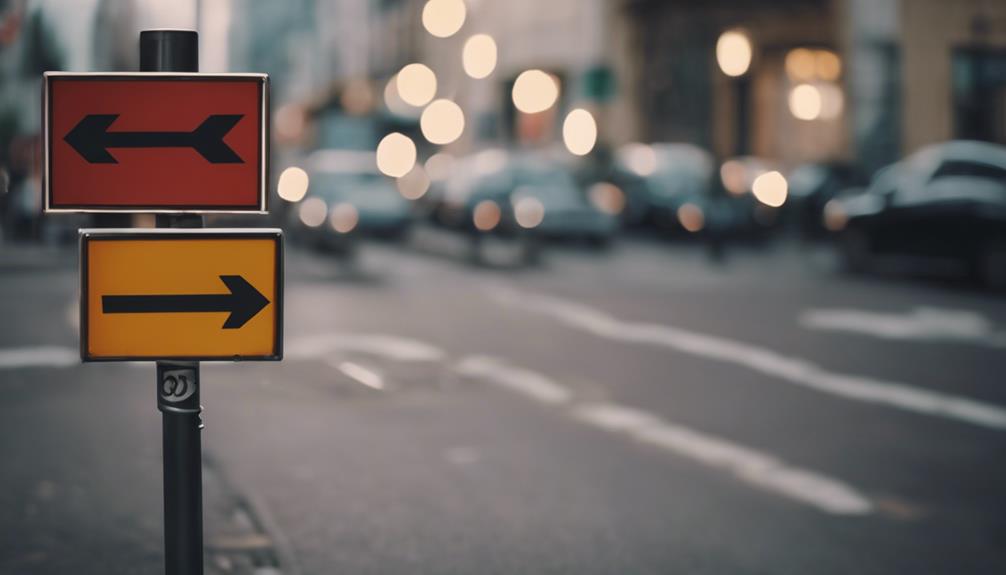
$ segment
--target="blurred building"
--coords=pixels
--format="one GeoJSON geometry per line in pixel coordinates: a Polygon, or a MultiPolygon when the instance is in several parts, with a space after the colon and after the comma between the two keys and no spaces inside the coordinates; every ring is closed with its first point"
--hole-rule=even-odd
{"type": "Polygon", "coordinates": [[[686,141],[711,149],[717,156],[754,155],[789,163],[840,157],[847,151],[842,59],[838,53],[840,27],[832,0],[684,0],[676,2],[653,0],[624,0],[619,3],[631,26],[629,38],[634,55],[627,73],[637,86],[636,107],[641,120],[639,138],[651,141],[686,141]]]}
{"type": "Polygon", "coordinates": [[[1006,3],[1001,0],[900,0],[900,28],[898,39],[903,65],[903,151],[907,153],[927,144],[953,138],[976,139],[1006,144],[1006,3]]]}
{"type": "Polygon", "coordinates": [[[650,141],[688,141],[711,149],[720,157],[749,153],[789,164],[821,160],[852,160],[869,173],[926,144],[958,138],[1006,143],[1006,3],[998,0],[706,0],[623,0],[616,2],[632,30],[627,36],[632,55],[619,76],[634,86],[631,108],[636,111],[639,139],[650,141]],[[750,62],[738,76],[727,75],[718,59],[717,44],[725,32],[739,32],[750,45],[750,62]]]}

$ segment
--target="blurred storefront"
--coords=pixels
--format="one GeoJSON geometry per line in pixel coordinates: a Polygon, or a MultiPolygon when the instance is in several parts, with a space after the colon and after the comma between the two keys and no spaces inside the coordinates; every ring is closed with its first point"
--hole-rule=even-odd
{"type": "Polygon", "coordinates": [[[620,74],[629,85],[638,139],[646,141],[685,141],[709,148],[720,157],[751,154],[791,165],[808,161],[853,161],[867,174],[927,144],[954,139],[976,139],[1006,144],[1006,3],[994,0],[721,0],[665,2],[656,0],[621,0],[615,3],[629,24],[628,45],[631,54],[620,74]],[[743,62],[737,70],[724,69],[723,57],[743,62]],[[716,47],[726,34],[732,36],[724,54],[716,47]]]}
{"type": "Polygon", "coordinates": [[[641,129],[638,137],[652,141],[687,141],[712,150],[718,156],[752,155],[792,163],[841,157],[847,152],[842,60],[838,52],[839,28],[832,3],[827,0],[779,0],[767,1],[727,0],[667,2],[652,0],[624,0],[621,4],[634,30],[629,36],[635,56],[628,71],[638,87],[637,103],[641,129]]]}

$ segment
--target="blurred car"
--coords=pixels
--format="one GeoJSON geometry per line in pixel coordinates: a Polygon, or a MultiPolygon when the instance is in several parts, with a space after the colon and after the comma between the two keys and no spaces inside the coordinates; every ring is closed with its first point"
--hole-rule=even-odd
{"type": "Polygon", "coordinates": [[[954,141],[927,147],[878,173],[865,191],[840,196],[827,204],[823,216],[825,226],[839,234],[841,254],[846,267],[852,270],[866,270],[874,257],[884,255],[910,256],[964,263],[973,275],[987,283],[999,287],[1006,285],[1006,147],[982,142],[954,141]]]}
{"type": "Polygon", "coordinates": [[[624,200],[614,186],[593,189],[588,197],[579,188],[568,169],[538,154],[489,149],[461,159],[445,183],[443,193],[434,215],[435,221],[444,226],[466,232],[477,238],[489,234],[501,236],[564,239],[584,239],[596,244],[607,244],[618,229],[617,214],[624,200]]]}
{"type": "Polygon", "coordinates": [[[711,188],[714,171],[713,157],[709,152],[695,145],[684,143],[663,143],[651,145],[636,143],[621,147],[616,155],[616,165],[636,180],[625,178],[623,188],[629,191],[628,198],[641,198],[629,203],[643,204],[643,208],[635,207],[634,211],[644,210],[646,218],[661,228],[696,232],[704,227],[705,220],[711,210],[711,188]],[[642,190],[642,194],[631,192],[636,189],[642,190]]]}
{"type": "Polygon", "coordinates": [[[294,208],[288,211],[288,226],[293,237],[313,245],[347,252],[359,237],[379,237],[396,239],[404,237],[410,228],[413,219],[410,203],[398,191],[393,180],[381,174],[376,167],[372,153],[340,150],[320,150],[311,154],[306,160],[306,170],[309,182],[307,192],[294,208]]]}
{"type": "Polygon", "coordinates": [[[800,165],[788,174],[788,199],[785,206],[787,216],[803,238],[808,239],[824,237],[828,232],[823,223],[823,216],[825,205],[843,191],[863,183],[862,179],[856,169],[848,163],[836,162],[821,162],[800,165]]]}
{"type": "Polygon", "coordinates": [[[782,222],[782,211],[790,198],[789,181],[783,174],[783,169],[771,160],[755,156],[741,156],[728,159],[720,166],[718,184],[730,200],[729,223],[727,232],[737,235],[755,238],[764,238],[782,222]]]}

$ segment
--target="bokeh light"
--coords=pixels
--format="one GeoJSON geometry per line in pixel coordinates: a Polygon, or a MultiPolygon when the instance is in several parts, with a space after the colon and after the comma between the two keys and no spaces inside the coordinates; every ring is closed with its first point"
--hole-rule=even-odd
{"type": "Polygon", "coordinates": [[[821,96],[821,105],[820,118],[828,120],[837,118],[842,114],[844,107],[844,96],[841,89],[835,84],[831,83],[823,83],[817,87],[821,96]]]}
{"type": "Polygon", "coordinates": [[[840,231],[845,228],[848,222],[848,214],[839,201],[835,199],[831,199],[825,205],[823,211],[823,224],[826,229],[833,232],[840,231]]]}
{"type": "Polygon", "coordinates": [[[788,100],[789,108],[792,115],[798,119],[806,121],[816,120],[820,117],[822,110],[822,100],[821,93],[816,86],[809,84],[799,84],[791,90],[788,100]]]}
{"type": "Polygon", "coordinates": [[[406,199],[411,200],[416,200],[425,195],[430,186],[430,179],[422,165],[416,164],[407,174],[397,179],[396,184],[397,188],[402,196],[406,199]]]}
{"type": "Polygon", "coordinates": [[[306,199],[300,204],[298,215],[301,222],[306,226],[315,228],[323,224],[327,216],[327,206],[324,200],[318,197],[313,196],[306,199]]]}
{"type": "Polygon", "coordinates": [[[277,191],[278,195],[283,199],[289,202],[298,202],[304,198],[309,186],[309,177],[306,171],[299,167],[293,166],[285,169],[281,174],[278,182],[277,191]]]}
{"type": "Polygon", "coordinates": [[[790,79],[797,81],[808,81],[814,78],[815,70],[815,56],[812,50],[805,48],[796,48],[788,52],[785,59],[785,66],[786,72],[790,79]]]}
{"type": "Polygon", "coordinates": [[[407,104],[414,106],[423,106],[430,102],[436,94],[437,84],[436,76],[432,70],[424,64],[412,63],[403,67],[396,76],[396,87],[399,97],[407,104]]]}
{"type": "Polygon", "coordinates": [[[460,107],[451,100],[443,99],[438,99],[429,104],[424,110],[420,119],[420,127],[424,137],[432,143],[441,145],[453,142],[459,138],[463,132],[465,124],[464,115],[460,107]]]}
{"type": "Polygon", "coordinates": [[[384,137],[377,146],[376,157],[378,169],[386,175],[397,178],[403,176],[410,171],[415,164],[416,158],[416,148],[414,142],[406,136],[396,131],[384,137]]]}
{"type": "Polygon", "coordinates": [[[465,43],[462,55],[463,67],[466,74],[472,78],[479,79],[489,76],[495,69],[497,62],[497,45],[493,38],[486,34],[477,34],[470,37],[465,43]]]}
{"type": "Polygon", "coordinates": [[[718,65],[724,74],[733,77],[741,76],[748,71],[752,60],[752,46],[748,37],[743,31],[733,30],[722,33],[716,44],[716,56],[718,65]]]}
{"type": "Polygon", "coordinates": [[[831,82],[836,81],[839,77],[841,73],[841,60],[837,54],[828,50],[819,50],[815,52],[814,66],[815,74],[819,79],[831,82]]]}
{"type": "Polygon", "coordinates": [[[622,160],[632,172],[643,177],[651,175],[656,171],[657,163],[657,159],[656,154],[652,147],[646,144],[638,143],[631,143],[623,147],[619,152],[622,160]]]}
{"type": "Polygon", "coordinates": [[[454,156],[445,152],[438,152],[427,159],[424,165],[426,173],[430,180],[436,182],[444,181],[449,177],[454,165],[454,156]]]}
{"type": "Polygon", "coordinates": [[[777,207],[781,206],[785,203],[788,193],[788,183],[784,176],[778,171],[769,171],[758,176],[754,181],[752,185],[752,193],[759,201],[768,206],[773,207],[777,207]]]}
{"type": "Polygon", "coordinates": [[[559,91],[557,82],[552,76],[538,69],[525,70],[517,77],[512,90],[512,97],[515,107],[522,112],[529,114],[542,112],[553,106],[558,99],[559,91]]]}
{"type": "Polygon", "coordinates": [[[501,211],[498,204],[490,200],[483,200],[476,205],[473,211],[473,225],[480,231],[489,231],[496,227],[499,223],[501,218],[501,211]]]}
{"type": "Polygon", "coordinates": [[[513,203],[514,211],[514,217],[519,226],[526,229],[530,229],[540,225],[544,219],[545,211],[545,207],[539,199],[532,196],[524,195],[517,198],[513,203]]]}
{"type": "Polygon", "coordinates": [[[342,202],[335,205],[330,211],[329,218],[330,225],[332,229],[339,233],[348,233],[354,229],[358,223],[359,217],[357,209],[350,203],[342,202]]]}
{"type": "Polygon", "coordinates": [[[679,222],[685,230],[694,233],[702,230],[705,225],[705,217],[702,209],[693,203],[685,203],[677,209],[676,214],[679,222]]]}
{"type": "Polygon", "coordinates": [[[597,139],[597,125],[592,115],[586,109],[578,108],[571,111],[566,117],[563,124],[563,139],[567,148],[572,154],[580,156],[588,154],[593,148],[597,139]]]}
{"type": "Polygon", "coordinates": [[[720,177],[724,187],[727,191],[733,195],[739,195],[744,194],[747,190],[748,182],[747,171],[744,165],[740,161],[734,160],[729,160],[724,162],[720,169],[720,177]]]}
{"type": "Polygon", "coordinates": [[[463,0],[428,0],[422,11],[422,22],[424,27],[431,35],[441,38],[447,38],[459,31],[465,21],[467,9],[463,0]]]}
{"type": "Polygon", "coordinates": [[[294,104],[285,104],[278,109],[275,115],[274,125],[276,133],[277,139],[284,142],[296,142],[302,138],[306,125],[306,115],[304,110],[301,106],[294,104]]]}
{"type": "Polygon", "coordinates": [[[590,187],[588,194],[589,202],[599,211],[611,215],[616,215],[622,212],[626,201],[624,192],[619,188],[613,184],[608,182],[598,182],[590,187]]]}

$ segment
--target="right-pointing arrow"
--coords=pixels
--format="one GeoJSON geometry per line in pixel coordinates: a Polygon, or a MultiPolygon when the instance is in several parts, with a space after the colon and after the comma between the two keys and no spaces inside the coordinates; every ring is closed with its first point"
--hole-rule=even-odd
{"type": "Polygon", "coordinates": [[[271,302],[240,275],[221,275],[220,278],[229,290],[230,294],[160,295],[102,295],[102,311],[107,314],[122,313],[188,313],[211,312],[231,312],[223,325],[223,329],[235,329],[240,328],[271,302]]]}
{"type": "Polygon", "coordinates": [[[145,148],[188,147],[193,149],[210,163],[243,163],[241,157],[224,142],[224,138],[237,123],[242,119],[244,115],[210,115],[195,129],[189,132],[112,132],[108,130],[120,115],[117,114],[94,114],[85,116],[63,139],[89,163],[118,163],[116,159],[107,149],[112,148],[145,148]]]}

